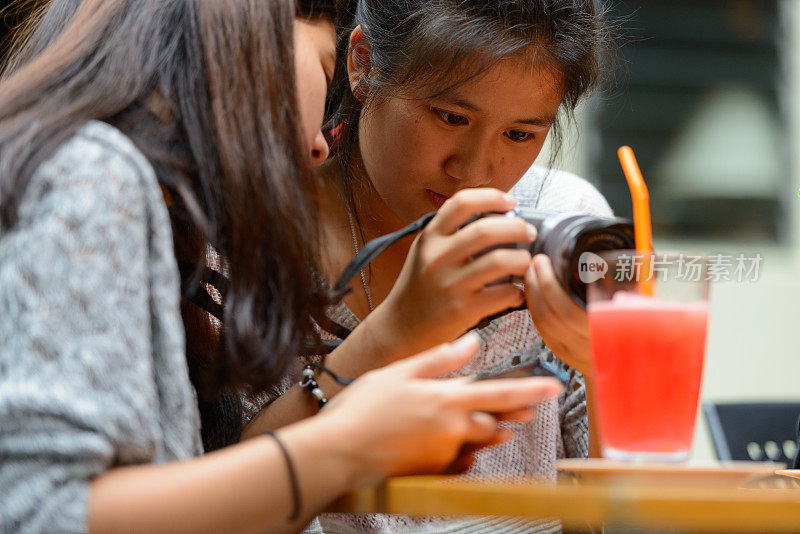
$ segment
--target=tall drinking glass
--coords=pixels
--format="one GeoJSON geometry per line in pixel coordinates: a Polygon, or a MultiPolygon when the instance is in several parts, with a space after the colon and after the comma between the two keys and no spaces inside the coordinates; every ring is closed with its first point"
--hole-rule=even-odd
{"type": "Polygon", "coordinates": [[[633,250],[616,250],[581,259],[579,267],[581,278],[587,283],[587,304],[594,370],[594,383],[602,448],[605,457],[622,460],[647,461],[685,461],[689,456],[700,390],[708,317],[708,288],[707,263],[704,257],[678,253],[640,254],[633,250]]]}

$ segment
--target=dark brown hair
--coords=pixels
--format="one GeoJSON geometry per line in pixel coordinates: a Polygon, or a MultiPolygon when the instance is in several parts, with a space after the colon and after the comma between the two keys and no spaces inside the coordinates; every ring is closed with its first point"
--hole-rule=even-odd
{"type": "MultiPolygon", "coordinates": [[[[598,85],[602,59],[611,42],[609,28],[604,21],[604,9],[598,0],[409,0],[351,0],[342,16],[349,21],[341,27],[338,46],[339,60],[331,94],[329,128],[338,127],[336,155],[341,167],[342,186],[348,202],[355,208],[352,180],[357,180],[365,175],[353,171],[354,153],[358,145],[358,123],[362,110],[377,99],[384,98],[398,88],[415,88],[432,97],[485,72],[502,59],[516,57],[529,61],[533,65],[550,67],[563,76],[565,93],[560,114],[570,118],[581,98],[598,85]],[[351,90],[346,65],[350,33],[359,24],[371,46],[369,54],[371,72],[359,88],[361,100],[351,90]]],[[[555,147],[553,159],[561,146],[561,128],[558,120],[550,133],[555,147]]]]}
{"type": "MultiPolygon", "coordinates": [[[[315,263],[317,222],[311,204],[315,189],[307,150],[300,135],[294,78],[293,31],[295,8],[293,0],[53,0],[39,13],[14,55],[8,75],[0,82],[0,223],[5,231],[15,227],[18,205],[35,170],[88,120],[104,120],[126,133],[150,160],[162,185],[174,200],[170,208],[176,254],[179,260],[204,264],[207,244],[213,245],[228,273],[229,287],[224,298],[221,336],[215,335],[206,315],[193,305],[183,306],[191,378],[199,394],[206,448],[214,448],[238,437],[238,395],[241,390],[261,389],[281,378],[312,329],[308,314],[318,309],[310,267],[315,263]]],[[[304,2],[315,5],[319,14],[332,12],[328,2],[304,2]]],[[[195,274],[183,275],[185,283],[195,274]]]]}

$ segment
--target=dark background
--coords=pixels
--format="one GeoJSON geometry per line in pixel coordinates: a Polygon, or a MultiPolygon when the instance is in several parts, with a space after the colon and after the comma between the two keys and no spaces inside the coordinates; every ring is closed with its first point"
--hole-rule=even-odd
{"type": "MultiPolygon", "coordinates": [[[[660,184],[651,171],[709,91],[732,84],[752,91],[765,101],[778,117],[783,117],[780,91],[783,86],[780,45],[784,36],[777,0],[614,0],[611,4],[612,20],[621,20],[618,57],[613,85],[603,93],[594,126],[598,142],[591,159],[590,175],[620,216],[631,216],[630,196],[616,154],[617,147],[628,144],[634,147],[637,159],[650,188],[654,229],[658,234],[700,238],[734,238],[747,233],[771,241],[781,241],[789,217],[779,198],[746,198],[712,197],[684,198],[670,204],[659,205],[659,197],[652,192],[669,188],[668,179],[660,184]]],[[[788,184],[789,168],[785,161],[785,176],[788,184]]]]}
{"type": "Polygon", "coordinates": [[[8,12],[8,8],[13,2],[10,0],[0,0],[0,46],[4,52],[11,22],[8,12]]]}
{"type": "Polygon", "coordinates": [[[0,58],[4,57],[6,53],[11,29],[17,26],[20,22],[20,17],[18,12],[20,3],[19,0],[0,0],[0,58]]]}

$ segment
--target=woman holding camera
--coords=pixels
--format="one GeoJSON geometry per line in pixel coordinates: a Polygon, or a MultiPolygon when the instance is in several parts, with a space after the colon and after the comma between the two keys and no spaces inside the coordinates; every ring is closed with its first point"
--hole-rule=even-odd
{"type": "MultiPolygon", "coordinates": [[[[520,219],[486,218],[464,226],[476,212],[504,212],[518,205],[546,210],[579,211],[601,216],[612,214],[603,197],[589,184],[573,175],[532,165],[549,134],[558,145],[560,118],[569,118],[577,103],[597,82],[605,36],[601,14],[593,1],[527,0],[488,4],[482,1],[426,1],[360,0],[351,3],[351,20],[340,37],[340,62],[333,88],[333,156],[318,170],[324,180],[321,201],[326,249],[322,274],[332,283],[366,241],[395,231],[437,208],[439,212],[415,240],[412,236],[392,245],[355,279],[343,305],[328,310],[331,317],[354,331],[326,360],[327,365],[344,376],[356,376],[457,336],[488,316],[527,301],[528,310],[511,313],[480,330],[481,351],[460,373],[466,374],[487,368],[500,370],[517,353],[523,363],[538,359],[553,360],[570,374],[570,382],[562,398],[537,407],[537,420],[521,427],[509,443],[480,453],[470,473],[512,478],[530,475],[553,479],[555,458],[586,456],[589,446],[585,386],[591,376],[586,313],[560,288],[547,257],[532,258],[526,250],[497,249],[473,260],[474,255],[494,245],[533,242],[536,230],[520,219]],[[491,283],[509,275],[525,277],[525,293],[512,283],[491,283]]],[[[245,433],[280,425],[315,412],[315,407],[296,384],[302,365],[284,381],[285,393],[248,424],[245,433]]],[[[346,519],[364,529],[405,528],[410,521],[385,517],[346,519]]],[[[256,400],[254,411],[281,392],[272,391],[256,400]]],[[[335,393],[338,384],[323,376],[326,393],[335,393]]],[[[339,518],[322,518],[321,528],[334,528],[339,518]]]]}
{"type": "Polygon", "coordinates": [[[333,71],[335,46],[330,2],[302,2],[304,17],[294,19],[294,1],[229,0],[66,0],[51,7],[78,6],[62,30],[37,34],[41,49],[26,55],[0,84],[0,423],[0,532],[253,532],[297,530],[339,493],[393,474],[436,472],[450,465],[464,446],[479,447],[508,439],[497,420],[532,418],[529,405],[559,393],[553,380],[529,379],[476,382],[432,379],[460,368],[476,352],[477,340],[470,336],[368,374],[336,396],[319,416],[202,456],[220,418],[220,393],[261,388],[282,375],[312,330],[309,314],[319,307],[309,266],[316,262],[317,224],[311,204],[317,189],[308,161],[325,159],[327,149],[319,134],[327,79],[333,71]],[[208,244],[212,243],[228,269],[228,287],[220,307],[223,324],[219,339],[206,321],[192,321],[189,303],[181,316],[181,296],[194,293],[208,244]],[[303,91],[295,93],[294,74],[303,81],[303,91]]]}

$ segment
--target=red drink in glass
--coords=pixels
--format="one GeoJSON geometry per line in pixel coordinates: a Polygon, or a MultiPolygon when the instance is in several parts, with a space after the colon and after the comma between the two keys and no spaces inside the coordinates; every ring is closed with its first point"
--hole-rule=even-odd
{"type": "Polygon", "coordinates": [[[606,456],[622,458],[633,456],[639,459],[686,460],[691,445],[701,382],[709,307],[705,301],[689,302],[672,302],[635,295],[621,298],[626,293],[617,293],[613,299],[589,304],[588,312],[595,373],[594,379],[601,440],[606,456]]]}

